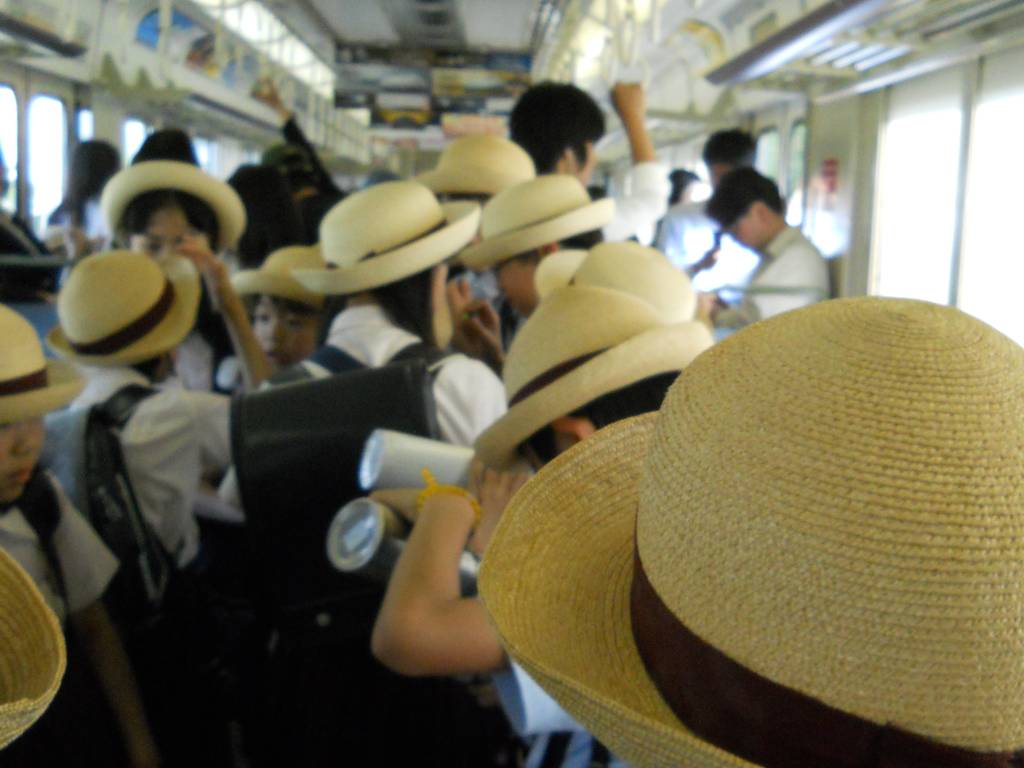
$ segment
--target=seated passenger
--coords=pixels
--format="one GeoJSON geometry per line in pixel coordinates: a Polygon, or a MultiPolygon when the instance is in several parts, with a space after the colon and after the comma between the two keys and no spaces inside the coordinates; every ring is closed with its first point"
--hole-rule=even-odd
{"type": "Polygon", "coordinates": [[[550,174],[513,186],[494,196],[484,207],[481,227],[482,239],[461,251],[460,262],[476,271],[494,269],[501,298],[513,311],[502,328],[502,338],[491,336],[486,358],[500,370],[505,351],[521,322],[532,314],[539,300],[534,283],[534,273],[543,258],[559,249],[559,242],[573,236],[600,228],[611,220],[614,214],[614,201],[608,198],[592,202],[580,182],[571,175],[550,174]]]}
{"type": "Polygon", "coordinates": [[[118,434],[128,478],[141,514],[178,570],[170,579],[160,617],[144,630],[135,628],[130,649],[163,751],[182,765],[215,765],[228,748],[224,711],[217,711],[216,684],[205,665],[218,654],[207,607],[197,587],[201,545],[199,528],[194,512],[204,479],[218,480],[230,465],[227,397],[164,385],[170,373],[172,355],[193,326],[199,301],[200,281],[194,266],[186,258],[169,256],[159,262],[134,252],[116,251],[86,257],[74,267],[58,297],[59,324],[46,339],[55,353],[80,365],[87,384],[70,407],[85,408],[107,402],[131,386],[144,389],[118,434]],[[201,701],[188,703],[193,695],[201,701]]]}
{"type": "MultiPolygon", "coordinates": [[[[323,294],[349,296],[346,308],[332,321],[326,344],[362,366],[375,367],[386,364],[400,354],[423,349],[424,353],[439,353],[447,348],[452,334],[451,318],[445,295],[446,261],[455,255],[476,233],[480,210],[474,203],[462,202],[440,204],[427,188],[413,181],[385,182],[352,194],[332,209],[321,224],[321,248],[328,270],[294,270],[294,277],[309,290],[323,294]]],[[[453,353],[440,361],[434,387],[440,435],[446,442],[470,446],[479,434],[505,411],[500,381],[484,363],[453,353]]]]}
{"type": "Polygon", "coordinates": [[[786,225],[784,205],[776,184],[752,169],[744,168],[730,172],[722,179],[707,207],[708,215],[716,221],[722,229],[758,255],[760,262],[745,288],[743,301],[737,307],[723,308],[717,304],[711,311],[711,319],[716,327],[738,327],[828,298],[830,292],[828,267],[820,252],[798,229],[786,225]]]}
{"type": "Polygon", "coordinates": [[[663,308],[684,305],[692,316],[695,300],[688,280],[654,250],[608,243],[594,265],[580,264],[573,283],[556,289],[542,301],[513,343],[504,372],[510,410],[476,441],[479,459],[472,473],[470,493],[446,486],[429,489],[417,499],[416,524],[395,569],[373,633],[373,653],[398,672],[409,675],[492,673],[507,714],[522,736],[535,737],[528,765],[585,765],[601,751],[577,725],[533,685],[522,669],[510,669],[505,652],[478,599],[460,597],[457,574],[459,559],[468,539],[474,552],[483,553],[508,501],[526,478],[522,474],[485,469],[483,465],[507,469],[526,457],[536,469],[609,423],[658,408],[669,385],[697,354],[712,344],[710,334],[700,322],[670,322],[663,308]],[[574,731],[554,737],[552,731],[574,731]]]}
{"type": "Polygon", "coordinates": [[[203,288],[195,329],[180,349],[174,361],[175,372],[187,389],[232,392],[237,384],[237,367],[224,363],[234,352],[241,361],[242,373],[248,387],[256,386],[265,379],[269,366],[252,332],[244,306],[231,286],[225,265],[216,255],[234,246],[246,227],[245,209],[240,199],[231,187],[187,163],[172,161],[148,161],[137,163],[115,175],[102,192],[101,207],[108,223],[122,247],[157,258],[180,254],[193,260],[203,277],[203,288]]]}
{"type": "Polygon", "coordinates": [[[1024,436],[1024,350],[992,328],[954,309],[907,300],[862,298],[824,302],[746,328],[699,357],[668,393],[660,412],[616,425],[592,437],[532,480],[512,501],[489,547],[480,576],[481,596],[513,658],[610,748],[634,766],[863,766],[980,768],[1018,764],[1024,754],[1024,618],[1013,606],[1024,602],[1024,584],[1018,577],[1023,556],[1024,486],[1020,460],[1024,436]]]}
{"type": "Polygon", "coordinates": [[[263,350],[277,370],[300,363],[315,352],[323,323],[324,297],[303,287],[291,274],[294,269],[322,269],[326,266],[318,248],[305,246],[294,246],[277,250],[271,254],[259,269],[236,273],[232,278],[232,284],[248,305],[254,332],[263,350]]]}
{"type": "MultiPolygon", "coordinates": [[[[43,415],[68,403],[83,387],[72,366],[60,361],[46,361],[34,330],[20,315],[0,304],[0,510],[0,548],[24,568],[52,610],[66,626],[68,664],[61,688],[55,691],[60,672],[52,670],[36,694],[57,695],[48,711],[24,736],[0,753],[0,765],[23,767],[60,765],[151,766],[160,762],[124,648],[101,600],[119,566],[117,560],[67,498],[52,476],[37,467],[44,436],[43,415]],[[122,737],[114,735],[111,712],[122,737]]],[[[37,631],[17,639],[22,648],[37,631]]],[[[5,674],[5,689],[11,679],[5,674]]]]}
{"type": "MultiPolygon", "coordinates": [[[[4,266],[0,268],[0,299],[7,301],[37,301],[56,290],[59,270],[4,266]]],[[[32,257],[40,257],[49,255],[49,251],[23,219],[15,213],[0,208],[0,253],[8,255],[22,255],[32,257]]],[[[2,152],[0,152],[0,197],[6,196],[9,187],[8,172],[2,152]]]]}
{"type": "MultiPolygon", "coordinates": [[[[538,174],[572,174],[585,186],[589,186],[596,164],[595,144],[605,133],[604,117],[596,102],[585,92],[571,84],[544,82],[531,87],[519,98],[509,118],[510,138],[530,153],[538,174]]],[[[657,161],[653,144],[645,124],[646,103],[643,87],[635,83],[617,83],[611,92],[611,102],[622,123],[629,141],[633,164],[622,186],[625,192],[615,198],[615,216],[603,229],[604,241],[619,241],[635,237],[648,244],[653,237],[655,227],[666,211],[669,191],[668,168],[657,161]]]]}

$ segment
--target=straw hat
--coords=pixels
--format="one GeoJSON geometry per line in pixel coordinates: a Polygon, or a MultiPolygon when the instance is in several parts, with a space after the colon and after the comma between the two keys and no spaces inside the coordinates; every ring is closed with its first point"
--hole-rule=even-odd
{"type": "Polygon", "coordinates": [[[324,269],[326,266],[318,246],[291,246],[276,250],[268,256],[259,269],[242,271],[232,276],[232,285],[239,295],[261,294],[295,301],[318,309],[322,308],[324,302],[323,295],[309,291],[291,275],[294,269],[324,269]]]}
{"type": "Polygon", "coordinates": [[[860,298],[822,303],[752,325],[700,356],[670,390],[660,412],[613,424],[547,465],[513,500],[494,535],[480,574],[480,591],[510,653],[586,727],[631,765],[707,767],[839,765],[833,750],[847,752],[843,765],[930,766],[1012,765],[1010,761],[985,763],[964,752],[1012,752],[1024,747],[1024,403],[1024,349],[958,310],[907,300],[860,298]]]}
{"type": "Polygon", "coordinates": [[[701,323],[666,324],[654,306],[637,296],[603,287],[570,286],[557,290],[541,303],[514,339],[502,372],[510,409],[478,438],[475,448],[483,462],[493,467],[506,467],[516,462],[518,445],[547,424],[611,392],[657,374],[681,370],[713,341],[709,330],[701,323]]]}
{"type": "Polygon", "coordinates": [[[117,232],[124,213],[130,203],[141,194],[152,191],[168,189],[188,193],[208,204],[213,211],[218,222],[219,236],[216,246],[218,250],[234,246],[246,228],[246,215],[244,205],[235,190],[229,185],[209,175],[191,164],[177,161],[154,160],[141,162],[123,169],[110,179],[103,189],[100,204],[104,217],[111,232],[117,232]]]}
{"type": "Polygon", "coordinates": [[[4,550],[0,549],[0,750],[26,730],[40,717],[57,693],[65,669],[66,655],[63,632],[57,619],[28,575],[4,550]]]}
{"type": "Polygon", "coordinates": [[[34,328],[18,312],[0,304],[0,425],[39,417],[68,403],[76,397],[84,386],[84,382],[71,365],[62,361],[46,360],[34,328]]]}
{"type": "Polygon", "coordinates": [[[518,145],[506,138],[489,135],[473,135],[456,139],[443,150],[435,169],[416,176],[415,180],[426,186],[436,194],[465,194],[494,195],[509,187],[535,177],[534,165],[530,155],[518,145]]]}
{"type": "Polygon", "coordinates": [[[391,284],[441,263],[459,251],[475,234],[479,220],[479,205],[469,202],[439,204],[433,193],[421,184],[411,181],[397,181],[378,184],[348,196],[329,211],[320,225],[320,246],[329,269],[314,270],[298,269],[293,272],[294,277],[310,291],[327,294],[352,294],[391,284]]]}
{"type": "Polygon", "coordinates": [[[481,225],[482,240],[461,252],[460,259],[468,267],[475,270],[483,270],[509,258],[572,236],[598,229],[609,223],[614,216],[614,200],[606,198],[592,202],[584,186],[573,176],[559,174],[541,176],[509,188],[493,197],[484,207],[481,225]]]}
{"type": "Polygon", "coordinates": [[[128,365],[148,360],[176,347],[193,328],[199,303],[200,289],[198,274],[190,261],[179,257],[157,260],[130,251],[112,251],[87,257],[74,267],[58,297],[57,307],[59,323],[47,336],[47,343],[58,355],[89,365],[105,366],[128,365]]]}
{"type": "Polygon", "coordinates": [[[660,312],[665,322],[683,322],[693,319],[696,307],[696,295],[686,274],[672,265],[665,255],[659,251],[633,242],[601,243],[588,251],[569,250],[556,252],[546,257],[539,264],[534,278],[538,293],[542,299],[556,289],[571,284],[612,288],[636,294],[653,304],[660,312]]]}

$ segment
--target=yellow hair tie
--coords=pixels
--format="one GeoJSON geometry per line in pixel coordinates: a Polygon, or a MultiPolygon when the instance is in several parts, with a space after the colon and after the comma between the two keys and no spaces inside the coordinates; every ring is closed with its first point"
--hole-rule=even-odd
{"type": "Polygon", "coordinates": [[[421,473],[427,486],[416,496],[416,506],[417,514],[421,513],[427,501],[436,495],[445,494],[462,497],[468,501],[474,511],[473,530],[479,525],[482,515],[482,510],[478,501],[470,492],[463,488],[453,485],[439,484],[429,469],[424,468],[421,473]]]}

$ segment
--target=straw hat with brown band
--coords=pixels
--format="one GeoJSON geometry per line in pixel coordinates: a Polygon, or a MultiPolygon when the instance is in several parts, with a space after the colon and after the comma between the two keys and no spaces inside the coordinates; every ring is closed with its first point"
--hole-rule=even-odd
{"type": "Polygon", "coordinates": [[[218,243],[214,244],[218,250],[234,246],[246,228],[246,213],[241,199],[232,187],[188,163],[176,161],[155,160],[137,163],[120,171],[108,181],[103,190],[100,203],[101,210],[111,232],[117,232],[126,209],[133,200],[144,193],[166,189],[188,193],[210,206],[218,222],[218,243]]]}
{"type": "Polygon", "coordinates": [[[563,174],[541,176],[509,188],[494,196],[484,207],[481,223],[482,240],[461,251],[460,259],[465,266],[475,270],[484,270],[512,257],[573,236],[601,228],[610,222],[614,215],[614,200],[610,198],[592,201],[584,187],[575,177],[563,174]]]}
{"type": "Polygon", "coordinates": [[[276,250],[270,254],[258,269],[241,271],[232,276],[232,284],[238,295],[251,295],[260,294],[295,301],[318,310],[323,307],[324,299],[323,295],[308,290],[292,276],[294,269],[323,269],[327,267],[320,253],[319,246],[290,246],[276,250]]]}
{"type": "Polygon", "coordinates": [[[63,632],[57,619],[26,572],[5,552],[0,548],[0,750],[26,730],[41,716],[56,694],[65,670],[66,656],[63,632]]]}
{"type": "Polygon", "coordinates": [[[652,305],[637,296],[603,287],[571,286],[557,290],[544,300],[519,332],[510,349],[503,371],[509,410],[478,438],[475,449],[485,465],[504,468],[516,462],[518,445],[546,425],[604,395],[655,375],[684,369],[693,358],[713,343],[709,330],[701,323],[666,324],[652,305]]]}
{"type": "Polygon", "coordinates": [[[316,293],[344,295],[359,293],[400,281],[441,263],[455,254],[474,237],[479,221],[480,209],[476,203],[466,202],[439,203],[433,193],[423,185],[412,181],[396,181],[378,184],[348,196],[329,211],[320,225],[320,247],[329,268],[320,270],[296,269],[292,274],[305,288],[316,293]]]}
{"type": "Polygon", "coordinates": [[[84,386],[84,381],[70,364],[62,361],[45,359],[39,339],[30,323],[12,309],[0,304],[0,425],[37,418],[68,403],[78,395],[84,386]]]}
{"type": "Polygon", "coordinates": [[[549,464],[513,498],[489,547],[480,576],[481,594],[511,654],[586,727],[631,765],[715,768],[816,766],[985,768],[1021,765],[1024,760],[1024,388],[1024,350],[984,324],[952,308],[905,300],[862,298],[821,303],[753,325],[702,354],[670,390],[660,412],[611,425],[549,464]]]}
{"type": "Polygon", "coordinates": [[[694,319],[696,307],[696,295],[688,276],[672,264],[661,251],[632,242],[601,243],[588,251],[570,250],[556,252],[544,258],[538,266],[534,278],[538,293],[542,299],[556,289],[571,284],[577,284],[612,288],[637,294],[657,307],[665,322],[682,322],[694,319]]]}
{"type": "Polygon", "coordinates": [[[86,257],[74,267],[58,297],[57,309],[60,324],[48,333],[47,343],[58,355],[84,364],[102,366],[130,365],[151,359],[176,347],[192,329],[199,303],[200,285],[197,272],[189,260],[177,257],[155,260],[144,255],[127,251],[113,251],[86,257]]]}
{"type": "Polygon", "coordinates": [[[455,139],[442,151],[435,169],[416,176],[414,180],[429,188],[436,194],[494,195],[509,187],[536,177],[532,159],[520,146],[503,137],[488,135],[473,135],[455,139]]]}

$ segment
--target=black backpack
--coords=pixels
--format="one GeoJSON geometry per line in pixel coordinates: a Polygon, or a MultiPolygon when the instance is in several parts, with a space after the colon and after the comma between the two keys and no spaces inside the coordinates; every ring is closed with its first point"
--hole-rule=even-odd
{"type": "Polygon", "coordinates": [[[109,399],[90,408],[61,411],[47,416],[46,450],[43,461],[55,473],[75,504],[121,563],[106,597],[108,608],[121,626],[128,629],[142,628],[156,622],[160,616],[164,597],[173,569],[169,556],[144,518],[128,476],[120,440],[120,433],[141,401],[153,394],[155,390],[139,385],[129,385],[115,392],[109,399]]]}

